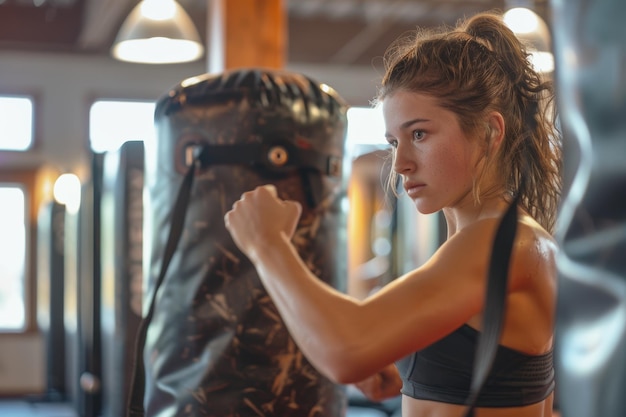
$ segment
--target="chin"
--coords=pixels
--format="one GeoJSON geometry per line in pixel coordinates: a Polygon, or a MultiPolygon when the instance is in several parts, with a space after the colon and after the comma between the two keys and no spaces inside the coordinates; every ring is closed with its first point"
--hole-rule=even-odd
{"type": "Polygon", "coordinates": [[[424,201],[414,200],[414,204],[417,210],[420,214],[427,215],[435,213],[440,211],[442,207],[438,206],[434,206],[426,203],[424,201]]]}

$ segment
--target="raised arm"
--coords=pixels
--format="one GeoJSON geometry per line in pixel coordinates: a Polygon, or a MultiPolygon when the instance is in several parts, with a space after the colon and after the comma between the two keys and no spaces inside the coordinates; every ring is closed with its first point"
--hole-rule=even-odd
{"type": "Polygon", "coordinates": [[[396,360],[441,338],[480,312],[483,298],[485,264],[490,252],[490,236],[481,238],[482,232],[466,238],[453,238],[423,267],[395,280],[365,300],[360,301],[338,291],[316,278],[306,266],[290,241],[301,212],[297,203],[278,199],[272,187],[265,186],[244,194],[225,217],[226,225],[237,245],[255,266],[262,282],[272,298],[295,341],[313,365],[330,378],[341,383],[357,382],[381,370],[396,360]]]}

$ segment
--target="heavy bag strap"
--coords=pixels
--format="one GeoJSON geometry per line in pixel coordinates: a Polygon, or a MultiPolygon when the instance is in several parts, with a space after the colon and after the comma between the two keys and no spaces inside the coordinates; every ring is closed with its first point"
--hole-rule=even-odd
{"type": "Polygon", "coordinates": [[[170,228],[162,260],[161,268],[154,287],[147,314],[140,323],[135,343],[134,372],[131,383],[131,389],[127,409],[127,417],[143,417],[145,412],[143,403],[145,392],[145,368],[143,358],[144,349],[148,328],[154,314],[154,307],[159,288],[162,283],[171,260],[176,250],[184,226],[187,209],[189,202],[194,176],[198,162],[207,150],[207,146],[200,148],[194,158],[194,162],[190,165],[181,185],[171,214],[170,228]]]}
{"type": "MultiPolygon", "coordinates": [[[[226,164],[245,164],[257,167],[261,166],[273,171],[281,173],[296,169],[301,170],[314,170],[326,175],[339,177],[341,173],[341,158],[324,154],[311,149],[302,149],[286,141],[276,140],[269,144],[245,144],[208,146],[207,144],[188,144],[185,154],[188,168],[179,190],[171,215],[170,229],[164,252],[160,271],[156,280],[146,316],[141,320],[135,342],[134,372],[131,383],[131,390],[127,408],[127,417],[143,417],[145,412],[143,404],[145,392],[145,370],[143,355],[148,328],[154,314],[155,300],[179,241],[183,229],[196,169],[213,165],[226,164]]],[[[314,206],[314,202],[310,196],[307,201],[314,206]]]]}
{"type": "Polygon", "coordinates": [[[184,153],[185,165],[189,166],[193,164],[199,149],[209,148],[209,152],[202,152],[199,158],[200,166],[204,168],[211,166],[228,164],[249,166],[255,169],[269,173],[281,175],[293,172],[299,172],[306,201],[309,207],[316,207],[321,199],[322,192],[319,182],[315,180],[315,176],[323,175],[340,178],[342,174],[342,158],[334,155],[320,152],[310,147],[298,146],[292,141],[280,137],[269,139],[262,143],[249,143],[210,145],[204,142],[191,142],[186,145],[184,153]]]}
{"type": "Polygon", "coordinates": [[[216,145],[201,143],[190,143],[186,148],[185,154],[186,164],[191,164],[198,148],[210,148],[210,152],[201,152],[200,161],[202,167],[224,164],[233,164],[248,165],[256,168],[260,168],[279,173],[295,170],[308,169],[313,169],[324,175],[335,177],[339,177],[341,173],[342,161],[341,157],[323,153],[311,148],[304,148],[294,145],[290,140],[274,139],[264,143],[248,143],[216,145]]]}
{"type": "Polygon", "coordinates": [[[468,409],[465,417],[473,417],[475,406],[483,386],[486,381],[493,364],[501,335],[506,307],[506,294],[508,281],[510,261],[513,245],[516,236],[518,217],[517,208],[519,197],[519,193],[511,203],[501,220],[494,239],[488,274],[485,305],[483,316],[482,330],[478,340],[469,397],[467,401],[468,409]]]}

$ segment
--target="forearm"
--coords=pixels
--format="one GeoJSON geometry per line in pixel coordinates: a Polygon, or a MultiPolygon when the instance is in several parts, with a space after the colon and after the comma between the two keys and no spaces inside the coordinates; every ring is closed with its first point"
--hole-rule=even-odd
{"type": "Polygon", "coordinates": [[[253,253],[251,258],[266,289],[272,298],[293,338],[305,355],[317,369],[332,379],[345,383],[365,377],[369,371],[360,361],[368,354],[362,351],[369,345],[364,339],[368,333],[362,315],[360,302],[334,289],[313,275],[299,256],[293,245],[283,235],[283,239],[264,246],[253,253]]]}

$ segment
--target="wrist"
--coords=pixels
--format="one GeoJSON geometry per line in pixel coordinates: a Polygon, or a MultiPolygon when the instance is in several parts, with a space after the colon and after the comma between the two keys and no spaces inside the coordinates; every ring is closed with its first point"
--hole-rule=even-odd
{"type": "Polygon", "coordinates": [[[275,236],[266,236],[262,239],[258,239],[249,252],[248,250],[248,257],[254,265],[258,267],[264,264],[269,260],[284,256],[288,252],[293,248],[293,246],[290,241],[284,233],[280,233],[275,236]]]}

